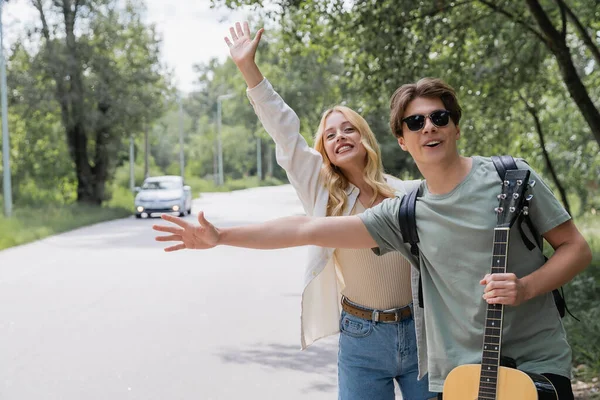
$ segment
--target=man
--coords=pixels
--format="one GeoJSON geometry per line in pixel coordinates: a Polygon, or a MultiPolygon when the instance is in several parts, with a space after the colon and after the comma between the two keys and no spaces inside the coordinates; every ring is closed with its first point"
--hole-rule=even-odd
{"type": "MultiPolygon", "coordinates": [[[[535,227],[556,251],[546,263],[540,252],[530,252],[522,242],[518,233],[511,237],[507,274],[487,274],[491,266],[491,247],[496,219],[497,196],[500,192],[499,178],[491,160],[483,157],[462,157],[456,146],[461,134],[459,126],[461,109],[453,89],[441,80],[425,78],[416,83],[402,86],[392,95],[390,126],[401,148],[411,154],[424,178],[416,210],[427,337],[430,391],[441,392],[446,375],[457,365],[480,363],[486,302],[507,305],[503,327],[502,355],[514,359],[519,369],[545,375],[554,385],[561,400],[573,398],[570,382],[571,351],[550,291],[569,281],[592,261],[590,248],[564,209],[535,172],[530,172],[537,185],[531,189],[534,198],[529,215],[535,227]]],[[[311,244],[325,247],[348,248],[373,248],[380,255],[394,250],[411,255],[401,236],[398,218],[401,197],[387,200],[358,216],[320,218],[290,217],[250,226],[216,229],[199,213],[200,228],[169,215],[164,218],[180,226],[155,226],[154,229],[173,234],[156,239],[160,241],[181,241],[165,250],[210,248],[219,244],[255,248],[278,248],[311,244]]],[[[529,168],[525,163],[518,161],[519,168],[529,168]]]]}

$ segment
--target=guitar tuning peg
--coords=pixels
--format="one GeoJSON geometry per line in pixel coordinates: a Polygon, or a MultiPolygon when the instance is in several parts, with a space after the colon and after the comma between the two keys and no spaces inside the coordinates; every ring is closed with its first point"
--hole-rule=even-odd
{"type": "Polygon", "coordinates": [[[533,188],[536,184],[536,181],[534,180],[530,180],[529,183],[529,187],[533,188]]]}
{"type": "Polygon", "coordinates": [[[497,207],[494,209],[496,213],[501,213],[503,212],[503,208],[501,207],[497,207]]]}
{"type": "Polygon", "coordinates": [[[506,198],[506,194],[502,193],[504,194],[500,194],[496,197],[500,200],[500,199],[504,199],[506,198]]]}
{"type": "Polygon", "coordinates": [[[518,186],[522,185],[523,181],[519,179],[516,181],[516,183],[518,186]]]}
{"type": "Polygon", "coordinates": [[[525,206],[523,208],[523,214],[527,216],[528,214],[528,208],[529,207],[525,206]]]}
{"type": "Polygon", "coordinates": [[[503,184],[504,186],[508,186],[509,185],[509,181],[505,180],[504,179],[503,184]]]}
{"type": "Polygon", "coordinates": [[[514,193],[513,196],[513,197],[515,200],[519,198],[519,194],[518,193],[514,193]]]}
{"type": "Polygon", "coordinates": [[[513,213],[516,211],[516,208],[514,207],[510,207],[509,210],[512,214],[513,213]]]}
{"type": "Polygon", "coordinates": [[[524,200],[529,201],[535,196],[533,194],[529,194],[526,198],[526,199],[524,200]]]}

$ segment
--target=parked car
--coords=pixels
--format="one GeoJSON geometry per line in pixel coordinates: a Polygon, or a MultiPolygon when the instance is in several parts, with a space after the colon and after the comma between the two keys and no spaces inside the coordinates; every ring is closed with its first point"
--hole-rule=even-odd
{"type": "Polygon", "coordinates": [[[178,213],[180,217],[191,213],[192,196],[190,187],[184,184],[182,177],[178,176],[159,176],[146,178],[141,188],[136,186],[137,194],[134,201],[136,218],[141,218],[144,214],[149,217],[153,213],[178,213]]]}

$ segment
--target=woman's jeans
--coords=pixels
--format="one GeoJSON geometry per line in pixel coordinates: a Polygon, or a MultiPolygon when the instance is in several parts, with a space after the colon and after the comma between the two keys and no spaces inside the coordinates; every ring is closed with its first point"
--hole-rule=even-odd
{"type": "Polygon", "coordinates": [[[395,399],[394,388],[394,379],[398,382],[404,400],[424,400],[437,397],[435,393],[429,392],[427,376],[418,381],[418,366],[417,351],[414,321],[412,317],[399,322],[389,323],[375,322],[357,317],[342,311],[340,322],[340,328],[338,366],[339,400],[391,400],[395,399]]]}

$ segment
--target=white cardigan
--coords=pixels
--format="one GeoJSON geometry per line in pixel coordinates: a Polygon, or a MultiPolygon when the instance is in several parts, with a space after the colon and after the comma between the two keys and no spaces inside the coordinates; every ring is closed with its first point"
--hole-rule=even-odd
{"type": "MultiPolygon", "coordinates": [[[[300,133],[300,121],[296,114],[282,99],[266,78],[256,86],[247,90],[247,95],[255,111],[266,131],[273,139],[276,145],[276,158],[279,165],[286,171],[289,181],[295,189],[307,216],[325,217],[329,196],[329,192],[320,180],[320,172],[323,161],[321,156],[317,151],[310,147],[300,133]]],[[[314,246],[308,246],[308,261],[304,275],[304,287],[301,306],[301,344],[304,349],[319,339],[339,332],[340,304],[341,296],[335,269],[333,254],[334,249],[314,246]]],[[[417,305],[418,291],[418,271],[413,264],[411,279],[419,364],[419,379],[426,374],[427,368],[425,333],[423,321],[423,310],[417,305]]],[[[406,193],[415,186],[419,185],[420,181],[403,181],[386,175],[387,183],[401,193],[406,193]]],[[[348,195],[348,204],[342,215],[348,215],[355,205],[359,192],[358,188],[351,184],[346,191],[348,195]]]]}

